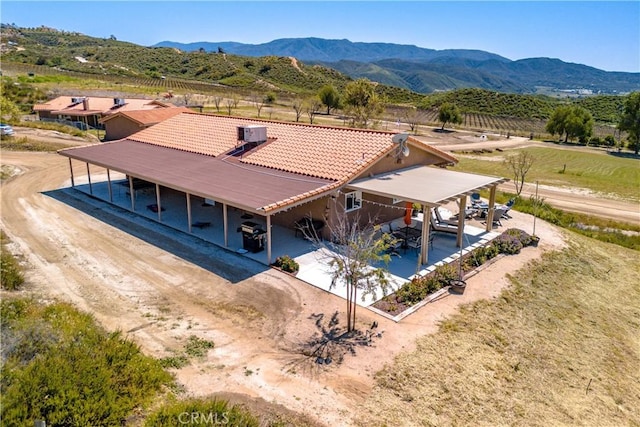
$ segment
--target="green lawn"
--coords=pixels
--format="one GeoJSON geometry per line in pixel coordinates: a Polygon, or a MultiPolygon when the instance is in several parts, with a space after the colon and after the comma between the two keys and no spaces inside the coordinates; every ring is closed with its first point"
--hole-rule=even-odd
{"type": "MultiPolygon", "coordinates": [[[[624,158],[602,152],[597,152],[587,149],[565,149],[549,147],[531,147],[523,149],[534,155],[535,162],[526,177],[526,182],[533,182],[538,181],[542,184],[558,186],[586,188],[599,193],[606,197],[618,197],[632,201],[640,201],[640,160],[631,158],[624,158]]],[[[498,159],[518,150],[486,153],[469,157],[464,154],[456,154],[460,161],[455,170],[492,175],[497,175],[512,178],[511,173],[498,159]]]]}
{"type": "Polygon", "coordinates": [[[640,425],[640,407],[637,403],[640,395],[640,341],[638,335],[640,316],[640,265],[637,252],[572,234],[569,248],[549,254],[510,277],[512,285],[495,300],[483,300],[463,307],[458,314],[442,322],[439,332],[419,339],[415,351],[399,355],[392,363],[376,375],[377,385],[355,418],[361,426],[502,425],[542,426],[553,425],[640,425]]]}

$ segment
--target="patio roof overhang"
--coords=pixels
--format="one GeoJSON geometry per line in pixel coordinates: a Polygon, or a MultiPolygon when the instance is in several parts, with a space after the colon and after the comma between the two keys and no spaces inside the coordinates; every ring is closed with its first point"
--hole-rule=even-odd
{"type": "Polygon", "coordinates": [[[335,181],[301,175],[242,163],[233,157],[221,158],[193,153],[129,140],[125,140],[60,150],[58,153],[66,157],[120,172],[134,177],[191,194],[215,200],[244,210],[256,212],[261,215],[277,213],[320,196],[334,188],[335,181]],[[274,207],[267,211],[266,207],[274,207]]]}
{"type": "Polygon", "coordinates": [[[507,181],[507,178],[496,177],[453,171],[441,168],[425,166],[418,166],[385,173],[357,180],[348,184],[348,187],[371,194],[404,200],[409,202],[422,204],[435,207],[480,190],[492,187],[507,181]]]}

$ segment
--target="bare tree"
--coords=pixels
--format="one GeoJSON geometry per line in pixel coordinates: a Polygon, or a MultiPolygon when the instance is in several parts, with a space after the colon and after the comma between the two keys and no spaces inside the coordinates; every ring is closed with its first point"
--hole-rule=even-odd
{"type": "Polygon", "coordinates": [[[388,270],[384,267],[371,267],[382,262],[386,265],[390,260],[389,249],[397,242],[391,235],[377,231],[373,220],[369,220],[364,227],[360,226],[361,221],[358,215],[350,217],[346,214],[338,215],[335,225],[328,224],[331,235],[330,245],[316,236],[309,236],[325,255],[324,261],[329,267],[332,279],[331,288],[341,284],[346,285],[347,303],[347,333],[355,330],[357,299],[359,290],[363,299],[368,295],[376,296],[379,288],[385,296],[389,288],[388,270]]]}
{"type": "Polygon", "coordinates": [[[519,197],[522,191],[526,176],[533,164],[535,160],[532,154],[526,151],[521,151],[517,154],[512,154],[506,157],[504,161],[505,166],[512,172],[514,185],[515,185],[516,193],[519,197]]]}
{"type": "Polygon", "coordinates": [[[255,106],[257,110],[257,117],[260,118],[262,108],[264,107],[265,103],[265,98],[259,94],[255,93],[251,93],[251,100],[255,106]]]}
{"type": "Polygon", "coordinates": [[[303,111],[303,103],[301,99],[297,98],[293,100],[292,106],[296,115],[296,122],[299,122],[301,116],[303,111]]]}
{"type": "Polygon", "coordinates": [[[403,116],[403,120],[408,124],[410,129],[412,133],[417,134],[420,121],[421,117],[421,114],[418,109],[414,107],[410,107],[404,111],[403,116]]]}
{"type": "Polygon", "coordinates": [[[217,112],[220,112],[220,105],[223,99],[223,97],[219,95],[214,95],[213,97],[213,101],[216,108],[217,112]]]}
{"type": "Polygon", "coordinates": [[[230,116],[234,107],[234,100],[231,98],[226,98],[225,102],[227,107],[228,115],[230,116]]]}
{"type": "Polygon", "coordinates": [[[310,124],[313,124],[315,116],[318,114],[319,110],[322,105],[319,99],[315,98],[311,98],[306,102],[306,106],[305,110],[308,116],[309,116],[310,124]]]}
{"type": "Polygon", "coordinates": [[[238,107],[239,99],[238,94],[232,93],[226,95],[225,102],[225,103],[228,113],[228,115],[231,115],[233,109],[238,107]]]}

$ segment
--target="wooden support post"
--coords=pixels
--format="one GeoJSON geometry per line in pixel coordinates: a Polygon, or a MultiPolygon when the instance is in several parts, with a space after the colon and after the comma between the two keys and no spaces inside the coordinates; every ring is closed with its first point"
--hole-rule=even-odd
{"type": "Polygon", "coordinates": [[[269,213],[266,217],[266,225],[267,231],[266,229],[267,259],[267,264],[269,265],[271,264],[272,252],[272,242],[271,221],[271,216],[269,213]]]}
{"type": "Polygon", "coordinates": [[[131,201],[131,210],[134,211],[135,211],[135,198],[134,194],[133,177],[130,175],[128,176],[129,180],[129,185],[131,201]]]}
{"type": "Polygon", "coordinates": [[[224,242],[224,246],[228,248],[228,221],[227,204],[223,202],[223,224],[224,242]]]}
{"type": "Polygon", "coordinates": [[[93,195],[91,178],[90,173],[90,169],[89,164],[90,163],[86,162],[87,176],[88,176],[89,190],[90,194],[93,195]]]}
{"type": "Polygon", "coordinates": [[[71,178],[71,183],[72,187],[75,187],[74,176],[72,163],[72,159],[70,157],[69,159],[70,172],[71,178]]]}
{"type": "Polygon", "coordinates": [[[162,220],[162,214],[161,199],[160,188],[159,184],[156,183],[155,187],[156,197],[157,212],[158,216],[158,221],[161,222],[162,220]]]}
{"type": "Polygon", "coordinates": [[[192,234],[192,219],[191,204],[191,200],[190,193],[185,193],[186,195],[187,212],[188,226],[188,232],[192,234]]]}
{"type": "Polygon", "coordinates": [[[493,222],[493,216],[495,208],[495,201],[497,185],[495,185],[491,187],[490,192],[486,222],[486,231],[490,231],[492,230],[493,222]]]}
{"type": "Polygon", "coordinates": [[[459,201],[459,205],[460,207],[458,217],[458,223],[457,238],[456,243],[457,247],[461,247],[463,245],[464,225],[466,213],[466,202],[467,198],[466,195],[462,195],[459,201]]]}
{"type": "Polygon", "coordinates": [[[109,199],[110,203],[113,203],[113,194],[112,185],[110,177],[110,170],[108,169],[106,170],[107,172],[108,187],[109,199]]]}
{"type": "Polygon", "coordinates": [[[428,265],[428,248],[430,229],[430,223],[432,212],[432,207],[427,207],[424,203],[421,205],[426,207],[426,209],[423,209],[423,217],[421,234],[421,238],[420,259],[422,265],[428,265]]]}

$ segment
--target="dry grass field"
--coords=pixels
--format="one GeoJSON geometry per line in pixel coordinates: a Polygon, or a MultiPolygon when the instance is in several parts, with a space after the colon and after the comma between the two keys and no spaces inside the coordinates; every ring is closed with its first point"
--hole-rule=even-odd
{"type": "Polygon", "coordinates": [[[400,425],[584,425],[591,426],[640,425],[640,335],[640,271],[637,252],[573,235],[569,248],[548,254],[511,278],[513,284],[495,301],[479,301],[464,308],[456,315],[442,323],[438,333],[420,338],[416,350],[399,356],[376,376],[377,385],[362,408],[360,422],[361,426],[400,425]]]}

